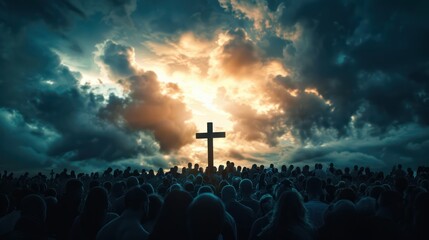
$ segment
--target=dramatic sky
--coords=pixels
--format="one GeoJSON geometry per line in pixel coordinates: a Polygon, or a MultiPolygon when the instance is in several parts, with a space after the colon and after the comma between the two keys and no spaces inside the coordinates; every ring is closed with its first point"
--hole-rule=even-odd
{"type": "Polygon", "coordinates": [[[335,163],[340,166],[357,164],[386,170],[398,163],[413,167],[429,163],[429,1],[423,0],[120,0],[0,0],[0,169],[23,171],[63,168],[97,169],[128,166],[150,168],[184,166],[189,162],[206,164],[206,140],[195,140],[195,133],[206,131],[206,122],[211,121],[216,131],[226,131],[227,138],[214,140],[216,165],[232,159],[237,165],[266,164],[294,164],[335,163]]]}

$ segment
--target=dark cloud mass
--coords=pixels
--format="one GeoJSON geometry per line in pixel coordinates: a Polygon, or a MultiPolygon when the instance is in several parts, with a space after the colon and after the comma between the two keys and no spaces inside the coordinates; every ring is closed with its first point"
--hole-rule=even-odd
{"type": "MultiPolygon", "coordinates": [[[[119,81],[130,91],[126,99],[120,100],[112,96],[105,109],[101,109],[102,114],[106,114],[115,119],[120,119],[125,121],[128,127],[135,130],[147,130],[153,132],[155,139],[159,142],[161,151],[169,152],[180,149],[183,146],[192,142],[196,131],[196,126],[185,122],[190,119],[191,114],[184,103],[179,99],[174,98],[162,93],[162,87],[155,73],[150,71],[145,72],[133,66],[134,56],[134,49],[108,40],[104,45],[100,58],[114,76],[125,77],[119,81]]],[[[170,83],[165,87],[176,92],[180,90],[176,85],[170,83]]]]}
{"type": "Polygon", "coordinates": [[[82,0],[0,0],[0,168],[19,170],[52,168],[72,165],[77,162],[97,168],[107,162],[115,165],[144,163],[150,166],[163,167],[181,163],[183,156],[166,160],[162,155],[166,153],[174,155],[183,147],[193,142],[196,126],[190,121],[194,114],[182,97],[190,89],[183,89],[177,84],[160,81],[156,72],[150,71],[140,51],[160,57],[157,63],[162,64],[162,56],[170,54],[161,44],[179,47],[178,41],[184,33],[198,40],[187,44],[219,46],[218,59],[210,59],[215,55],[208,52],[206,56],[184,52],[173,55],[171,66],[188,66],[188,60],[203,65],[205,74],[221,72],[236,79],[244,79],[248,76],[261,76],[272,61],[282,64],[288,74],[265,77],[251,82],[241,81],[240,84],[254,84],[265,102],[276,107],[264,112],[222,88],[218,89],[216,104],[229,114],[233,127],[231,136],[249,143],[261,142],[276,150],[284,146],[286,137],[296,145],[278,150],[282,153],[249,153],[229,149],[223,154],[235,160],[253,162],[298,163],[327,162],[369,164],[381,168],[400,162],[415,165],[427,163],[429,130],[429,1],[389,0],[262,0],[250,1],[228,0],[147,1],[133,0],[86,1],[82,0]],[[225,34],[228,39],[217,45],[219,34],[225,34]],[[98,79],[102,86],[93,87],[92,78],[98,79]],[[147,42],[161,45],[151,49],[147,42]],[[104,76],[115,82],[109,85],[104,76]],[[212,63],[220,69],[210,69],[212,63]]]}
{"type": "Polygon", "coordinates": [[[252,73],[253,69],[256,67],[260,60],[259,54],[254,43],[249,39],[246,32],[242,29],[238,28],[238,29],[228,31],[227,34],[230,39],[223,45],[221,59],[220,59],[222,68],[229,74],[239,76],[245,76],[252,73]]]}
{"type": "MultiPolygon", "coordinates": [[[[279,24],[284,31],[290,34],[298,34],[299,38],[293,41],[294,54],[286,54],[285,63],[294,70],[291,78],[301,89],[316,88],[321,95],[332,103],[332,112],[316,111],[317,118],[327,120],[323,125],[337,129],[340,135],[344,134],[354,115],[357,128],[368,123],[384,131],[392,127],[413,122],[427,125],[428,111],[420,111],[428,108],[427,94],[428,90],[428,57],[429,49],[426,43],[429,39],[428,17],[421,9],[429,7],[426,1],[413,2],[401,1],[289,1],[278,5],[280,10],[279,24]],[[417,81],[416,75],[420,76],[417,81]]],[[[303,116],[290,116],[297,122],[308,119],[305,113],[303,116]]],[[[306,133],[305,138],[312,137],[306,133]]],[[[315,105],[303,103],[299,105],[315,105]]],[[[312,121],[316,124],[320,121],[312,121]]]]}
{"type": "MultiPolygon", "coordinates": [[[[51,166],[62,161],[75,161],[93,159],[100,159],[108,161],[134,157],[141,153],[152,154],[157,150],[151,142],[138,144],[139,133],[119,128],[97,117],[97,112],[104,97],[92,93],[84,88],[78,86],[79,74],[71,71],[60,63],[59,57],[48,49],[42,47],[32,43],[26,36],[21,36],[20,42],[13,42],[9,39],[4,43],[11,44],[0,61],[1,71],[4,75],[0,84],[2,91],[0,102],[2,115],[1,134],[0,140],[2,156],[1,166],[5,168],[26,169],[33,167],[51,166]]],[[[10,35],[11,40],[16,36],[10,35]]]]}

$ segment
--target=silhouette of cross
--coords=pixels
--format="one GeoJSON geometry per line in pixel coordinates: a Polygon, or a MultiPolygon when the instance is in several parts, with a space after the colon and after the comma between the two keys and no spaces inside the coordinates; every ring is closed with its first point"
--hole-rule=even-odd
{"type": "Polygon", "coordinates": [[[205,133],[196,133],[196,137],[197,139],[201,139],[206,138],[208,143],[208,172],[211,173],[213,169],[213,138],[225,138],[225,132],[213,132],[213,126],[212,122],[208,122],[207,125],[207,132],[205,133]]]}

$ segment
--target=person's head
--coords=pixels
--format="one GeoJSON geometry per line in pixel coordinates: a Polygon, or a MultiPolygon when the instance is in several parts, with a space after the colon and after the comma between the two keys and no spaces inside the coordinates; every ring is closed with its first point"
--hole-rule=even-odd
{"type": "Polygon", "coordinates": [[[203,182],[203,177],[201,175],[197,175],[197,177],[195,179],[195,184],[197,185],[201,185],[203,182]]]}
{"type": "Polygon", "coordinates": [[[357,212],[354,203],[348,200],[340,200],[333,204],[332,204],[326,209],[324,219],[325,217],[325,223],[330,224],[351,224],[356,218],[356,214],[357,212]]]}
{"type": "Polygon", "coordinates": [[[206,185],[205,186],[201,186],[198,190],[198,195],[205,193],[213,193],[213,192],[212,188],[206,185]]]}
{"type": "Polygon", "coordinates": [[[156,239],[171,239],[175,238],[180,239],[188,239],[188,232],[186,228],[186,220],[187,208],[191,203],[193,199],[191,195],[188,192],[175,190],[169,193],[166,197],[158,218],[154,226],[152,233],[151,238],[156,239]]]}
{"type": "Polygon", "coordinates": [[[239,185],[239,190],[242,197],[248,197],[252,194],[253,190],[253,182],[248,179],[242,179],[239,185]]]}
{"type": "Polygon", "coordinates": [[[311,177],[307,180],[306,185],[306,191],[308,195],[309,199],[319,198],[322,194],[322,182],[319,178],[315,177],[311,177]]]}
{"type": "Polygon", "coordinates": [[[236,191],[234,187],[230,185],[229,185],[222,187],[221,195],[222,201],[226,203],[237,200],[236,199],[237,195],[236,191]]]}
{"type": "Polygon", "coordinates": [[[127,178],[126,181],[127,188],[130,189],[134,187],[139,185],[139,183],[138,179],[134,176],[131,176],[127,178]]]}
{"type": "Polygon", "coordinates": [[[107,192],[110,192],[112,188],[113,185],[112,184],[110,181],[107,181],[103,183],[103,187],[105,188],[107,192]]]}
{"type": "Polygon", "coordinates": [[[382,186],[378,185],[371,187],[369,192],[369,196],[375,199],[378,199],[381,193],[385,191],[385,190],[382,186]]]}
{"type": "Polygon", "coordinates": [[[91,181],[90,181],[89,185],[89,189],[93,189],[92,188],[100,186],[100,182],[97,180],[93,180],[91,181]]]}
{"type": "Polygon", "coordinates": [[[107,191],[102,187],[97,186],[99,187],[95,187],[90,190],[86,199],[83,211],[83,214],[98,214],[103,215],[107,212],[108,204],[108,200],[107,191]]]}
{"type": "Polygon", "coordinates": [[[143,219],[143,222],[147,220],[155,220],[160,212],[161,208],[163,204],[163,200],[160,195],[154,194],[150,194],[148,198],[149,198],[149,207],[147,216],[143,219]]]}
{"type": "Polygon", "coordinates": [[[356,209],[358,213],[362,216],[374,216],[376,211],[376,201],[374,198],[370,197],[363,197],[365,198],[361,198],[356,204],[356,209]]]}
{"type": "Polygon", "coordinates": [[[76,179],[71,179],[67,181],[65,188],[65,193],[66,199],[74,202],[79,205],[82,198],[84,189],[83,188],[83,184],[80,180],[76,179]]]}
{"type": "Polygon", "coordinates": [[[81,223],[83,230],[87,236],[94,239],[103,222],[107,213],[108,205],[108,198],[107,191],[102,187],[95,187],[90,190],[86,199],[83,211],[81,215],[81,223]]]}
{"type": "Polygon", "coordinates": [[[274,201],[273,197],[269,194],[266,194],[262,196],[259,202],[260,204],[260,208],[263,215],[267,214],[269,212],[273,209],[274,201]]]}
{"type": "Polygon", "coordinates": [[[403,202],[401,194],[395,191],[385,191],[380,194],[380,195],[378,199],[378,203],[379,211],[377,214],[382,213],[380,214],[387,213],[390,217],[394,218],[391,220],[397,220],[397,219],[400,215],[403,209],[403,202]]]}
{"type": "Polygon", "coordinates": [[[39,222],[45,222],[46,218],[46,205],[44,200],[39,196],[35,194],[30,194],[23,198],[20,205],[21,209],[21,217],[23,217],[31,219],[34,221],[39,222]]]}
{"type": "Polygon", "coordinates": [[[124,192],[125,188],[125,184],[123,182],[119,181],[119,182],[114,183],[112,187],[111,194],[116,198],[122,196],[124,192]]]}
{"type": "Polygon", "coordinates": [[[349,200],[353,202],[356,200],[356,195],[354,191],[350,188],[343,188],[338,190],[337,200],[346,199],[344,200],[349,200]]]}
{"type": "Polygon", "coordinates": [[[228,181],[224,180],[222,180],[219,184],[218,186],[219,192],[223,189],[224,186],[229,185],[228,181]]]}
{"type": "Polygon", "coordinates": [[[304,206],[302,196],[298,192],[294,191],[287,191],[282,194],[275,205],[271,223],[273,227],[288,226],[296,224],[307,224],[306,210],[304,206]]]}
{"type": "Polygon", "coordinates": [[[284,179],[277,185],[275,189],[275,193],[274,195],[275,199],[279,199],[283,192],[291,191],[293,189],[293,185],[291,181],[287,179],[284,179]]]}
{"type": "Polygon", "coordinates": [[[153,194],[154,192],[154,190],[153,186],[149,183],[145,183],[141,185],[140,188],[146,192],[148,194],[153,194]]]}
{"type": "Polygon", "coordinates": [[[188,212],[188,226],[191,237],[191,239],[198,240],[202,239],[213,240],[217,239],[221,233],[224,224],[226,212],[224,206],[219,198],[212,194],[206,193],[200,195],[193,200],[189,207],[188,212]]]}
{"type": "Polygon", "coordinates": [[[126,192],[125,197],[125,209],[131,211],[136,212],[142,215],[146,215],[147,214],[148,206],[148,196],[146,192],[140,188],[138,187],[134,187],[132,188],[126,192]]]}
{"type": "Polygon", "coordinates": [[[191,195],[188,192],[175,190],[171,192],[167,195],[165,199],[161,210],[167,214],[171,216],[174,215],[179,215],[184,216],[186,213],[185,209],[190,205],[193,199],[191,195]]]}
{"type": "Polygon", "coordinates": [[[189,181],[187,181],[184,185],[184,189],[188,192],[192,194],[194,193],[195,187],[193,183],[189,181]]]}

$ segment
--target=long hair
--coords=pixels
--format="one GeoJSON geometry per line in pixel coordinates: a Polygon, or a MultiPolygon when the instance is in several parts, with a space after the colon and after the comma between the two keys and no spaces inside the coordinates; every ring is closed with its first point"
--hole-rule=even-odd
{"type": "Polygon", "coordinates": [[[83,211],[80,217],[80,221],[82,229],[85,235],[90,239],[95,239],[97,233],[102,226],[107,213],[108,203],[108,199],[107,192],[104,188],[100,187],[93,187],[90,191],[86,200],[83,211]]]}
{"type": "Polygon", "coordinates": [[[155,224],[152,232],[148,239],[188,239],[188,234],[186,224],[186,215],[188,206],[190,205],[193,199],[191,195],[187,192],[183,191],[173,190],[166,196],[165,200],[155,224]]]}
{"type": "Polygon", "coordinates": [[[261,234],[266,232],[270,232],[274,233],[281,229],[289,229],[295,226],[299,226],[310,227],[307,218],[307,212],[303,202],[302,196],[298,192],[294,191],[286,191],[281,195],[276,204],[274,208],[273,214],[270,222],[263,230],[261,234]]]}

